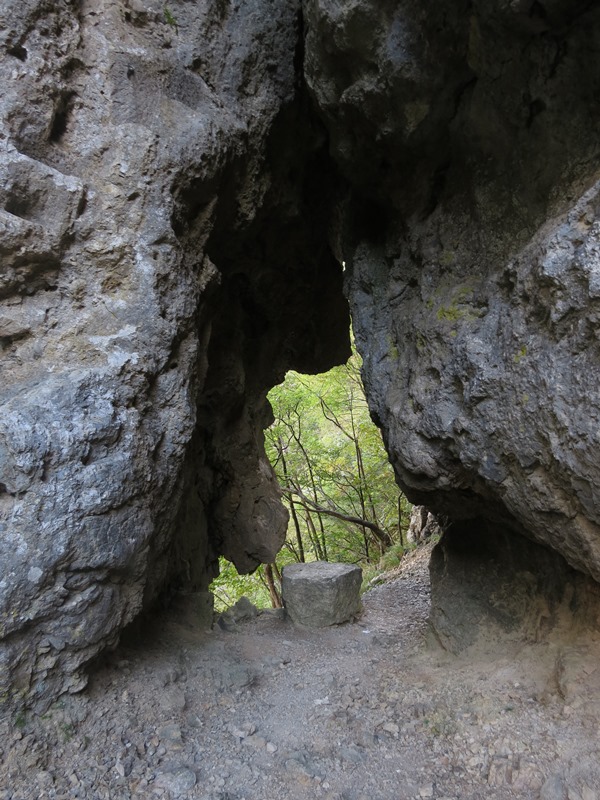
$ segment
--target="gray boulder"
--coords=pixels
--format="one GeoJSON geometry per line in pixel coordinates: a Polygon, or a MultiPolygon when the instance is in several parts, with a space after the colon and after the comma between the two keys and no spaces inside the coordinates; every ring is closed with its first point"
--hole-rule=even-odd
{"type": "Polygon", "coordinates": [[[221,629],[231,631],[237,630],[238,623],[254,619],[259,615],[259,610],[247,597],[242,596],[233,606],[218,616],[216,621],[221,629]]]}
{"type": "Polygon", "coordinates": [[[289,565],[284,568],[282,587],[283,601],[288,615],[294,622],[310,627],[324,627],[348,621],[361,610],[360,593],[362,574],[360,567],[353,565],[318,561],[310,563],[289,565]]]}

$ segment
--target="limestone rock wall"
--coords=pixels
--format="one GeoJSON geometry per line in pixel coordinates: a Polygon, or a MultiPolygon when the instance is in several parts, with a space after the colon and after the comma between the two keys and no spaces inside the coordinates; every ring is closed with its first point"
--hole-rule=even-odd
{"type": "MultiPolygon", "coordinates": [[[[575,568],[600,581],[598,324],[600,311],[599,120],[598,4],[568,0],[456,0],[427,6],[414,0],[218,0],[165,4],[156,0],[5,0],[0,11],[0,559],[0,703],[24,699],[40,708],[56,695],[83,686],[82,667],[163,590],[194,592],[205,589],[221,552],[246,571],[274,557],[287,523],[263,448],[262,429],[270,421],[266,393],[290,369],[321,371],[348,356],[348,308],[342,292],[342,263],[373,416],[381,424],[399,482],[412,500],[449,519],[452,531],[437,555],[437,608],[456,595],[464,542],[478,536],[480,561],[508,553],[508,576],[524,535],[567,561],[553,575],[575,568]]],[[[526,544],[522,563],[536,562],[526,544]]],[[[558,577],[549,595],[562,596],[558,577]]]]}
{"type": "Polygon", "coordinates": [[[560,646],[576,644],[580,646],[587,640],[596,638],[600,625],[600,585],[587,575],[571,567],[557,552],[481,518],[474,518],[450,527],[433,551],[430,565],[431,585],[430,632],[439,645],[454,653],[480,651],[497,656],[517,652],[524,642],[542,642],[560,646]]]}
{"type": "Polygon", "coordinates": [[[265,393],[291,368],[324,369],[347,356],[347,307],[341,293],[341,272],[326,244],[325,192],[315,193],[315,176],[323,176],[323,131],[309,116],[299,73],[300,11],[296,2],[174,2],[168,16],[159,0],[12,0],[2,3],[0,26],[0,349],[0,702],[27,699],[39,708],[61,692],[78,690],[84,682],[80,667],[118,636],[119,631],[164,588],[202,590],[213,575],[216,556],[223,552],[245,571],[273,557],[284,535],[287,520],[263,448],[262,429],[270,417],[265,393]]]}
{"type": "Polygon", "coordinates": [[[521,533],[561,554],[573,566],[600,581],[600,461],[599,236],[600,141],[598,137],[600,65],[593,55],[600,44],[599,10],[595,3],[548,1],[453,0],[443,3],[307,0],[307,80],[331,136],[331,151],[348,184],[334,238],[346,263],[347,288],[373,416],[381,423],[398,479],[410,499],[454,520],[479,519],[482,539],[487,529],[521,533]]]}

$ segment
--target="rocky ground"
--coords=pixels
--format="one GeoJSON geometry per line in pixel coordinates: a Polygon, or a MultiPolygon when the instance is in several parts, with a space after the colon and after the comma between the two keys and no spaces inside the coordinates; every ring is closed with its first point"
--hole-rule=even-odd
{"type": "Polygon", "coordinates": [[[506,649],[500,655],[475,651],[460,659],[445,653],[428,635],[428,549],[413,553],[387,581],[364,595],[364,613],[358,622],[325,630],[300,629],[270,612],[232,626],[203,633],[184,617],[162,616],[145,637],[118,648],[94,674],[86,693],[62,699],[40,719],[24,715],[0,722],[0,800],[167,798],[198,798],[204,800],[257,800],[320,797],[335,800],[473,799],[600,800],[600,647],[598,643],[556,642],[506,649]]]}

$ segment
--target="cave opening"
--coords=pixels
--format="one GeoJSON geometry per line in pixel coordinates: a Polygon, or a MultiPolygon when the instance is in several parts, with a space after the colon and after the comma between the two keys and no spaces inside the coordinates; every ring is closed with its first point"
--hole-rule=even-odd
{"type": "Polygon", "coordinates": [[[379,574],[398,565],[409,544],[407,538],[411,506],[398,487],[379,431],[372,421],[360,374],[361,359],[354,346],[347,362],[326,372],[309,375],[289,370],[284,381],[269,392],[268,398],[272,412],[271,424],[265,429],[265,450],[278,482],[282,502],[288,514],[287,528],[281,549],[270,564],[260,565],[252,576],[240,576],[231,562],[220,558],[220,574],[211,585],[217,608],[220,612],[246,594],[257,605],[281,607],[281,571],[286,564],[316,561],[357,564],[363,569],[363,587],[378,580],[379,574]]]}

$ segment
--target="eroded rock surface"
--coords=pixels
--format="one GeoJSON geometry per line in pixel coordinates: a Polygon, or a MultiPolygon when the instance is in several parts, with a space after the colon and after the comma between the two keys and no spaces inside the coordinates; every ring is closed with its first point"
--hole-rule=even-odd
{"type": "Polygon", "coordinates": [[[439,520],[424,506],[414,505],[411,510],[410,519],[406,535],[407,542],[411,544],[416,544],[433,536],[440,537],[443,533],[443,527],[441,523],[445,520],[439,520]]]}
{"type": "Polygon", "coordinates": [[[519,535],[512,534],[481,519],[475,519],[453,524],[434,548],[430,564],[431,584],[430,624],[435,637],[446,649],[456,654],[466,650],[496,652],[512,643],[527,641],[568,645],[587,638],[598,641],[592,632],[600,630],[600,587],[594,580],[569,566],[565,560],[554,551],[519,535]]]}
{"type": "Polygon", "coordinates": [[[269,420],[266,392],[291,367],[319,371],[347,357],[347,308],[341,292],[341,272],[326,244],[323,180],[323,132],[309,115],[299,75],[299,8],[297,2],[175,3],[170,11],[159,0],[86,2],[4,1],[0,26],[1,128],[0,139],[0,343],[2,350],[0,428],[0,701],[30,698],[41,707],[55,694],[83,686],[79,667],[116,638],[120,630],[166,586],[191,592],[205,590],[220,552],[246,571],[274,557],[284,534],[287,519],[263,449],[262,430],[269,420]]]}
{"type": "Polygon", "coordinates": [[[283,569],[282,582],[282,596],[285,609],[287,614],[293,622],[310,627],[317,628],[340,624],[348,621],[359,614],[361,608],[360,593],[362,578],[362,570],[358,565],[319,561],[286,565],[283,569]]]}
{"type": "MultiPolygon", "coordinates": [[[[333,0],[307,0],[307,79],[330,133],[332,153],[348,182],[337,231],[339,249],[347,268],[347,288],[372,412],[381,423],[398,479],[410,499],[454,520],[478,519],[481,540],[489,533],[522,534],[561,554],[570,565],[600,580],[599,343],[599,141],[597,135],[600,70],[589,54],[598,50],[599,8],[591,3],[459,1],[426,6],[415,1],[338,3],[333,0]]],[[[484,558],[493,558],[494,544],[484,558]]]]}
{"type": "Polygon", "coordinates": [[[482,543],[481,560],[493,558],[497,536],[528,537],[600,581],[598,325],[600,306],[597,103],[600,77],[597,3],[456,1],[426,7],[415,0],[305,0],[303,14],[298,0],[176,3],[167,8],[157,0],[12,0],[3,3],[0,24],[1,129],[0,138],[0,344],[2,348],[0,428],[0,701],[25,697],[42,706],[54,695],[83,686],[80,668],[166,587],[192,595],[205,590],[219,552],[247,571],[273,557],[287,525],[261,436],[270,416],[265,394],[289,369],[323,370],[347,356],[347,311],[338,262],[345,261],[348,293],[373,416],[380,421],[399,481],[411,499],[456,522],[482,543]]]}

